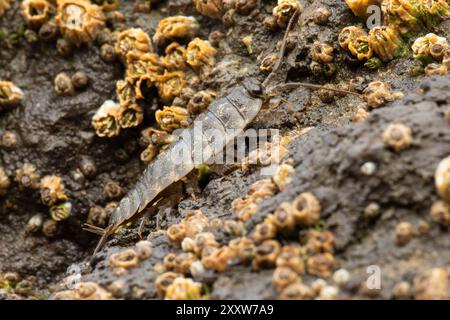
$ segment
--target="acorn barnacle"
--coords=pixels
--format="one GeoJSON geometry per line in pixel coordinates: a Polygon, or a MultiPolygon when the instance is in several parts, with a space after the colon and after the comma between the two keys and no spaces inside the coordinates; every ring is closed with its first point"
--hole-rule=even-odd
{"type": "Polygon", "coordinates": [[[321,210],[320,203],[317,199],[311,192],[305,192],[300,194],[296,197],[292,203],[292,213],[297,223],[303,226],[311,226],[317,223],[319,219],[321,210]]]}
{"type": "Polygon", "coordinates": [[[338,40],[339,44],[342,48],[346,50],[350,50],[349,47],[351,43],[352,43],[358,38],[366,35],[366,33],[362,28],[354,26],[348,26],[343,29],[339,35],[338,40]]]}
{"type": "Polygon", "coordinates": [[[245,237],[240,237],[231,240],[228,245],[231,249],[235,251],[236,258],[240,261],[239,262],[244,264],[252,261],[255,255],[255,251],[256,249],[255,245],[253,241],[245,237]]]}
{"type": "Polygon", "coordinates": [[[44,221],[42,225],[42,231],[45,237],[51,238],[55,236],[57,234],[58,230],[58,224],[55,220],[51,219],[48,219],[44,221]]]}
{"type": "Polygon", "coordinates": [[[102,191],[103,195],[108,199],[115,199],[119,198],[123,195],[124,191],[120,185],[119,184],[119,183],[113,180],[108,180],[105,184],[102,191]]]}
{"type": "Polygon", "coordinates": [[[365,18],[369,15],[368,10],[369,6],[376,5],[378,6],[380,4],[380,0],[344,0],[355,15],[362,18],[365,18]]]}
{"type": "Polygon", "coordinates": [[[88,214],[87,223],[96,226],[101,227],[105,227],[107,224],[109,217],[109,216],[104,208],[100,206],[92,206],[89,210],[88,214]]]}
{"type": "Polygon", "coordinates": [[[45,0],[26,0],[21,2],[21,14],[28,26],[32,28],[38,28],[44,24],[49,18],[52,10],[51,4],[45,0]]]}
{"type": "Polygon", "coordinates": [[[320,62],[325,64],[330,62],[334,59],[333,52],[334,51],[333,47],[328,44],[317,41],[313,43],[313,45],[311,49],[311,56],[313,60],[313,61],[320,62]]]}
{"type": "Polygon", "coordinates": [[[348,47],[350,52],[353,56],[357,57],[358,60],[368,60],[372,57],[373,53],[373,49],[370,44],[370,40],[368,36],[363,35],[356,38],[354,41],[350,42],[348,47]]]}
{"type": "Polygon", "coordinates": [[[174,272],[165,272],[158,276],[155,281],[155,285],[158,295],[160,298],[164,298],[168,287],[173,283],[175,279],[180,278],[182,278],[182,275],[174,272]]]}
{"type": "Polygon", "coordinates": [[[157,26],[155,34],[153,38],[154,43],[158,45],[163,45],[166,40],[175,40],[179,39],[192,38],[199,32],[200,26],[196,19],[193,17],[184,16],[178,15],[180,16],[172,16],[162,19],[157,26]]]}
{"type": "Polygon", "coordinates": [[[3,167],[0,167],[0,196],[3,196],[6,192],[10,185],[10,181],[3,167]]]}
{"type": "Polygon", "coordinates": [[[439,22],[446,18],[450,17],[450,4],[445,0],[419,0],[418,4],[422,15],[422,19],[429,28],[436,26],[439,22]]]}
{"type": "Polygon", "coordinates": [[[187,275],[190,273],[190,268],[193,262],[198,261],[196,255],[190,252],[184,252],[175,256],[174,260],[173,261],[173,271],[176,272],[187,275]]]}
{"type": "Polygon", "coordinates": [[[277,25],[281,28],[285,28],[294,13],[298,12],[299,15],[303,10],[302,6],[295,0],[278,0],[277,6],[273,8],[272,14],[276,19],[276,21],[277,25]]]}
{"type": "Polygon", "coordinates": [[[128,128],[135,127],[142,123],[143,119],[143,111],[142,107],[137,104],[132,104],[126,105],[122,105],[119,110],[117,115],[119,124],[120,124],[121,128],[128,128]]]}
{"type": "Polygon", "coordinates": [[[164,67],[170,70],[184,70],[186,67],[186,63],[184,59],[186,51],[185,47],[176,42],[173,42],[165,48],[165,56],[161,58],[161,61],[164,67]]]}
{"type": "Polygon", "coordinates": [[[209,247],[217,247],[219,246],[217,242],[213,233],[209,232],[203,232],[196,234],[194,238],[193,247],[194,251],[199,257],[204,248],[209,247]]]}
{"type": "Polygon", "coordinates": [[[298,274],[290,268],[285,266],[281,266],[276,268],[273,274],[272,279],[272,283],[279,293],[280,292],[289,285],[297,283],[301,281],[301,280],[298,274]]]}
{"type": "Polygon", "coordinates": [[[363,92],[363,98],[369,107],[375,108],[380,107],[384,105],[388,102],[392,101],[396,98],[391,92],[389,87],[386,83],[379,81],[369,83],[363,92]]]}
{"type": "Polygon", "coordinates": [[[186,236],[186,229],[184,224],[182,223],[178,223],[180,224],[174,224],[169,227],[166,232],[169,241],[175,244],[180,245],[183,240],[186,236]]]}
{"type": "Polygon", "coordinates": [[[201,261],[205,268],[214,270],[218,272],[223,272],[227,269],[230,262],[236,258],[236,252],[228,246],[223,246],[217,249],[213,249],[211,253],[203,257],[201,261]]]}
{"type": "Polygon", "coordinates": [[[437,192],[445,201],[450,202],[450,156],[449,156],[440,161],[440,162],[437,167],[435,173],[435,185],[437,192]]]}
{"type": "Polygon", "coordinates": [[[420,8],[414,2],[416,1],[404,0],[384,0],[381,5],[382,10],[384,14],[386,22],[389,26],[400,32],[400,34],[408,36],[412,33],[416,32],[423,28],[423,24],[421,20],[421,15],[420,8]]]}
{"type": "Polygon", "coordinates": [[[95,3],[100,6],[101,6],[104,11],[115,11],[119,9],[120,5],[120,4],[119,0],[94,0],[94,4],[95,3]]]}
{"type": "Polygon", "coordinates": [[[274,224],[267,221],[265,221],[261,223],[256,225],[254,231],[252,235],[253,240],[258,243],[262,242],[265,240],[267,240],[275,238],[277,230],[276,226],[274,224]]]}
{"type": "Polygon", "coordinates": [[[60,177],[53,175],[51,176],[46,176],[41,179],[40,184],[40,189],[41,199],[43,204],[49,206],[54,206],[57,202],[62,201],[67,201],[67,196],[65,193],[64,186],[60,177]]]}
{"type": "Polygon", "coordinates": [[[426,76],[439,75],[446,75],[449,71],[447,67],[443,64],[434,63],[430,63],[425,67],[424,72],[426,76]]]}
{"type": "Polygon", "coordinates": [[[214,19],[221,19],[224,13],[223,2],[223,0],[194,0],[194,3],[197,11],[203,15],[214,19]]]}
{"type": "Polygon", "coordinates": [[[250,14],[256,7],[258,3],[256,0],[225,0],[223,2],[226,9],[235,9],[236,12],[240,14],[245,15],[250,14]]]}
{"type": "Polygon", "coordinates": [[[96,132],[99,137],[108,137],[110,138],[119,134],[120,130],[120,126],[118,122],[118,113],[120,108],[119,104],[111,100],[106,100],[102,105],[95,114],[92,119],[92,124],[96,132]]]}
{"type": "Polygon", "coordinates": [[[307,253],[311,254],[324,253],[328,252],[329,253],[334,253],[334,234],[327,230],[323,231],[312,230],[308,232],[307,237],[306,245],[305,245],[307,253]]]}
{"type": "Polygon", "coordinates": [[[246,232],[243,222],[234,220],[226,220],[224,223],[223,229],[225,234],[233,236],[243,236],[246,232]]]}
{"type": "Polygon", "coordinates": [[[297,282],[289,285],[280,293],[279,298],[283,300],[302,300],[311,299],[314,297],[314,293],[312,289],[306,285],[301,282],[297,282]]]}
{"type": "Polygon", "coordinates": [[[292,231],[295,227],[296,223],[295,218],[292,212],[291,203],[287,202],[282,202],[277,208],[274,212],[273,216],[269,216],[271,217],[270,221],[275,225],[277,229],[287,232],[288,232],[292,231]]]}
{"type": "Polygon", "coordinates": [[[202,112],[207,109],[210,103],[216,98],[216,94],[212,91],[208,90],[197,91],[189,101],[187,105],[188,112],[192,115],[196,115],[202,112]]]}
{"type": "Polygon", "coordinates": [[[271,179],[262,179],[255,182],[250,186],[248,191],[247,194],[247,198],[249,198],[256,203],[258,203],[265,199],[271,198],[274,194],[278,191],[276,186],[271,179]]]}
{"type": "Polygon", "coordinates": [[[259,67],[260,71],[264,73],[268,73],[272,72],[273,69],[278,60],[278,54],[276,53],[272,53],[266,56],[262,59],[259,67]]]}
{"type": "Polygon", "coordinates": [[[115,52],[125,63],[128,52],[146,53],[153,51],[152,45],[149,37],[145,31],[139,28],[132,28],[122,31],[118,36],[115,45],[115,52]]]}
{"type": "Polygon", "coordinates": [[[299,274],[304,274],[305,270],[305,264],[302,256],[300,247],[297,245],[287,245],[282,247],[281,252],[276,260],[276,267],[288,267],[294,271],[299,274]]]}
{"type": "Polygon", "coordinates": [[[127,64],[126,77],[133,79],[139,78],[145,75],[156,76],[161,72],[162,68],[161,63],[157,54],[152,53],[129,52],[126,57],[126,66],[127,64]]]}
{"type": "Polygon", "coordinates": [[[93,41],[95,38],[98,31],[104,24],[105,17],[100,7],[92,4],[88,1],[84,0],[58,0],[57,5],[58,3],[57,14],[55,20],[64,37],[68,39],[76,45],[93,41]]]}
{"type": "Polygon", "coordinates": [[[7,130],[8,131],[4,131],[0,138],[0,147],[5,149],[8,150],[12,150],[16,148],[18,140],[17,135],[15,132],[7,130]]]}
{"type": "Polygon", "coordinates": [[[369,35],[369,44],[373,51],[382,61],[387,62],[399,56],[401,53],[404,45],[401,39],[396,30],[388,26],[379,26],[374,28],[370,30],[369,35]]]}
{"type": "Polygon", "coordinates": [[[0,0],[0,17],[10,8],[11,4],[10,5],[11,0],[0,0]]]}
{"type": "Polygon", "coordinates": [[[18,104],[23,100],[24,95],[23,91],[14,84],[14,83],[6,81],[0,81],[0,109],[7,106],[10,106],[18,104]]]}
{"type": "Polygon", "coordinates": [[[414,234],[413,233],[413,227],[411,223],[407,222],[400,222],[400,223],[396,225],[395,232],[395,237],[396,243],[398,246],[402,246],[407,244],[412,238],[414,234]]]}
{"type": "Polygon", "coordinates": [[[266,240],[261,244],[256,247],[254,259],[252,263],[253,269],[258,270],[264,268],[271,268],[275,266],[277,257],[279,256],[281,250],[281,246],[279,242],[275,240],[266,240]]]}
{"type": "Polygon", "coordinates": [[[437,36],[436,34],[430,33],[426,35],[415,40],[412,46],[413,54],[415,58],[425,63],[429,63],[433,60],[441,60],[446,52],[449,48],[449,45],[446,38],[437,36]]]}
{"type": "Polygon", "coordinates": [[[289,185],[292,180],[293,176],[295,173],[295,171],[292,165],[288,164],[281,164],[277,169],[275,174],[272,178],[273,181],[276,185],[280,191],[282,191],[289,185]]]}
{"type": "MultiPolygon", "coordinates": [[[[116,83],[116,94],[118,98],[120,105],[126,105],[135,102],[135,101],[137,97],[137,92],[136,83],[135,79],[129,78],[127,78],[123,80],[118,80],[116,83]]],[[[141,79],[143,78],[142,76],[141,79]]]]}
{"type": "Polygon", "coordinates": [[[73,85],[72,81],[68,74],[64,72],[60,72],[62,73],[57,74],[54,80],[54,89],[57,94],[61,96],[69,96],[74,94],[75,93],[75,89],[73,85]]]}
{"type": "Polygon", "coordinates": [[[52,206],[49,211],[52,219],[58,222],[64,220],[66,220],[70,216],[72,208],[72,204],[69,202],[64,202],[64,203],[57,205],[52,206]]]}
{"type": "Polygon", "coordinates": [[[211,67],[215,61],[214,57],[217,51],[207,40],[201,40],[200,38],[196,38],[189,42],[186,50],[185,57],[186,61],[189,65],[195,69],[202,67],[211,67]]]}
{"type": "Polygon", "coordinates": [[[190,279],[180,277],[175,279],[174,279],[172,283],[166,288],[165,298],[169,300],[195,300],[201,298],[201,284],[190,279]]]}
{"type": "Polygon", "coordinates": [[[155,113],[155,117],[157,122],[163,131],[172,132],[173,130],[189,126],[189,114],[186,109],[179,107],[173,106],[171,107],[164,107],[163,110],[159,110],[155,113]]]}
{"type": "Polygon", "coordinates": [[[162,99],[164,103],[169,104],[173,101],[174,98],[180,96],[183,89],[186,85],[185,75],[184,72],[180,71],[169,72],[165,69],[164,75],[158,77],[157,87],[160,98],[162,99]]]}
{"type": "Polygon", "coordinates": [[[431,208],[430,213],[432,220],[442,226],[447,227],[450,225],[450,205],[447,203],[443,201],[439,201],[435,203],[434,203],[431,208]]]}
{"type": "Polygon", "coordinates": [[[75,300],[107,300],[112,299],[112,295],[107,291],[94,282],[82,282],[76,284],[73,291],[74,291],[75,295],[75,300]]]}
{"type": "Polygon", "coordinates": [[[127,249],[113,254],[109,256],[109,263],[111,267],[116,268],[121,268],[128,269],[133,268],[138,265],[139,259],[139,258],[135,250],[131,249],[127,249]]]}
{"type": "Polygon", "coordinates": [[[324,278],[328,278],[332,275],[336,265],[335,259],[332,253],[325,253],[317,254],[308,258],[306,263],[307,267],[307,270],[309,274],[324,278]]]}
{"type": "Polygon", "coordinates": [[[382,135],[383,142],[388,146],[392,148],[396,151],[401,151],[410,147],[413,141],[412,132],[410,128],[402,124],[389,124],[383,132],[382,135]]]}
{"type": "Polygon", "coordinates": [[[25,188],[38,189],[39,188],[40,176],[38,172],[37,173],[37,168],[33,164],[27,163],[26,162],[23,166],[16,170],[16,174],[15,179],[19,186],[19,189],[22,190],[27,189],[25,188]]]}

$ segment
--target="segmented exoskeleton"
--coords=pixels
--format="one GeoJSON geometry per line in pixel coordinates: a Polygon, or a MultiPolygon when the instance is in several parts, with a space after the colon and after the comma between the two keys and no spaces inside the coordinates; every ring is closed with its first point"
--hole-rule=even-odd
{"type": "MultiPolygon", "coordinates": [[[[205,163],[221,152],[225,146],[239,134],[239,130],[244,130],[253,120],[259,112],[266,98],[278,91],[301,86],[314,89],[324,89],[354,94],[354,92],[327,88],[317,85],[302,83],[288,83],[272,88],[269,94],[264,90],[270,81],[270,75],[261,86],[253,80],[247,79],[232,88],[227,95],[211,103],[207,110],[196,118],[196,122],[201,123],[204,134],[199,137],[194,134],[194,127],[187,129],[187,134],[178,135],[175,141],[169,146],[167,150],[159,154],[148,166],[132,190],[122,199],[110,218],[108,227],[103,229],[90,225],[85,225],[85,229],[102,236],[95,250],[94,255],[100,250],[110,235],[114,234],[119,227],[134,219],[144,210],[146,206],[157,201],[160,194],[171,185],[183,178],[195,169],[195,152],[199,150],[208,150],[209,158],[202,157],[205,163]],[[190,159],[183,159],[183,161],[173,161],[180,157],[177,153],[181,150],[191,150],[190,159]],[[215,137],[218,133],[225,137],[220,144],[216,143],[215,137]]],[[[286,35],[297,15],[296,12],[289,22],[280,52],[279,62],[284,54],[286,35]]],[[[280,63],[277,63],[272,74],[278,69],[280,63]]]]}

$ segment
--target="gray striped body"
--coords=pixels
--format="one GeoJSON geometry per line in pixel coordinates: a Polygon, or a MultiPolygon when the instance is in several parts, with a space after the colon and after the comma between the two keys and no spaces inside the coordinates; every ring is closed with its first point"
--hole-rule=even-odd
{"type": "Polygon", "coordinates": [[[235,137],[224,133],[229,129],[238,129],[242,130],[253,120],[260,110],[263,102],[260,98],[252,97],[244,86],[239,85],[232,88],[228,95],[213,102],[209,107],[207,111],[197,117],[193,126],[183,131],[165,152],[160,153],[148,166],[134,187],[122,200],[110,218],[109,225],[117,227],[134,217],[135,214],[140,212],[165,189],[175,182],[179,181],[193,170],[197,162],[195,158],[197,150],[202,150],[207,159],[221,152],[226,144],[235,137]],[[196,124],[201,124],[204,135],[195,134],[196,124]],[[222,136],[219,143],[215,141],[218,134],[222,136]],[[180,159],[180,154],[184,154],[182,161],[180,159]]]}

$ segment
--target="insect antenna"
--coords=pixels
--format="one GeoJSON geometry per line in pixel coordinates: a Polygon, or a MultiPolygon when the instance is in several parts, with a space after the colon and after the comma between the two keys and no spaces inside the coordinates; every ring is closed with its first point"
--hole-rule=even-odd
{"type": "Polygon", "coordinates": [[[278,85],[270,89],[269,95],[273,95],[277,93],[279,93],[283,91],[300,87],[302,87],[310,89],[321,90],[325,90],[337,92],[339,93],[355,95],[361,98],[361,94],[358,93],[353,91],[343,89],[331,88],[326,86],[300,82],[289,82],[291,83],[286,83],[278,85]]]}
{"type": "Polygon", "coordinates": [[[103,235],[105,233],[105,229],[99,227],[86,223],[83,226],[83,230],[99,235],[103,235]]]}

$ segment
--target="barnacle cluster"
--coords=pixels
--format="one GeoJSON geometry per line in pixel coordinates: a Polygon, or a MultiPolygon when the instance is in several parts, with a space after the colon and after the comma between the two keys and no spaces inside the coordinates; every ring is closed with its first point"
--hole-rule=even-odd
{"type": "Polygon", "coordinates": [[[194,17],[180,16],[171,16],[160,20],[153,38],[154,43],[158,45],[163,45],[165,41],[172,40],[183,39],[188,38],[192,38],[197,35],[200,28],[200,26],[197,21],[194,17]]]}
{"type": "Polygon", "coordinates": [[[369,108],[377,108],[382,106],[389,102],[396,100],[402,97],[404,95],[400,92],[392,92],[387,84],[383,82],[379,81],[375,81],[368,84],[366,88],[363,91],[363,98],[369,108]]]}
{"type": "Polygon", "coordinates": [[[444,37],[440,37],[432,33],[430,33],[422,37],[417,38],[413,44],[412,47],[414,57],[420,61],[425,65],[425,74],[429,76],[437,74],[440,75],[446,75],[449,71],[449,67],[450,47],[446,38],[444,37]]]}
{"type": "MultiPolygon", "coordinates": [[[[433,27],[450,15],[450,5],[444,0],[385,0],[381,1],[375,0],[345,0],[356,16],[366,18],[368,14],[368,7],[372,5],[380,5],[383,12],[384,22],[382,26],[378,26],[371,29],[368,34],[360,27],[352,26],[344,28],[339,36],[339,42],[342,48],[348,51],[359,60],[366,61],[366,66],[373,69],[381,66],[383,62],[387,62],[405,54],[408,50],[406,43],[408,39],[413,35],[433,27]]],[[[413,47],[414,55],[421,59],[430,59],[430,53],[427,47],[430,42],[437,40],[436,36],[431,40],[428,34],[427,36],[417,39],[413,47]]],[[[430,74],[442,72],[443,71],[435,71],[437,66],[431,66],[430,74]]],[[[437,50],[441,49],[436,47],[437,50]]]]}
{"type": "Polygon", "coordinates": [[[303,10],[302,6],[295,0],[278,0],[277,6],[275,7],[274,8],[272,14],[275,19],[277,25],[281,28],[286,28],[287,24],[291,18],[294,14],[295,13],[300,14],[303,10]]]}
{"type": "Polygon", "coordinates": [[[54,294],[53,298],[56,300],[109,300],[113,298],[110,292],[109,292],[94,282],[82,282],[75,284],[74,289],[68,290],[60,291],[54,294]]]}
{"type": "Polygon", "coordinates": [[[316,76],[324,75],[328,77],[332,76],[335,72],[336,68],[333,62],[334,58],[334,51],[333,47],[326,43],[321,42],[317,41],[312,44],[311,50],[311,57],[313,61],[310,65],[311,72],[316,76]]]}

